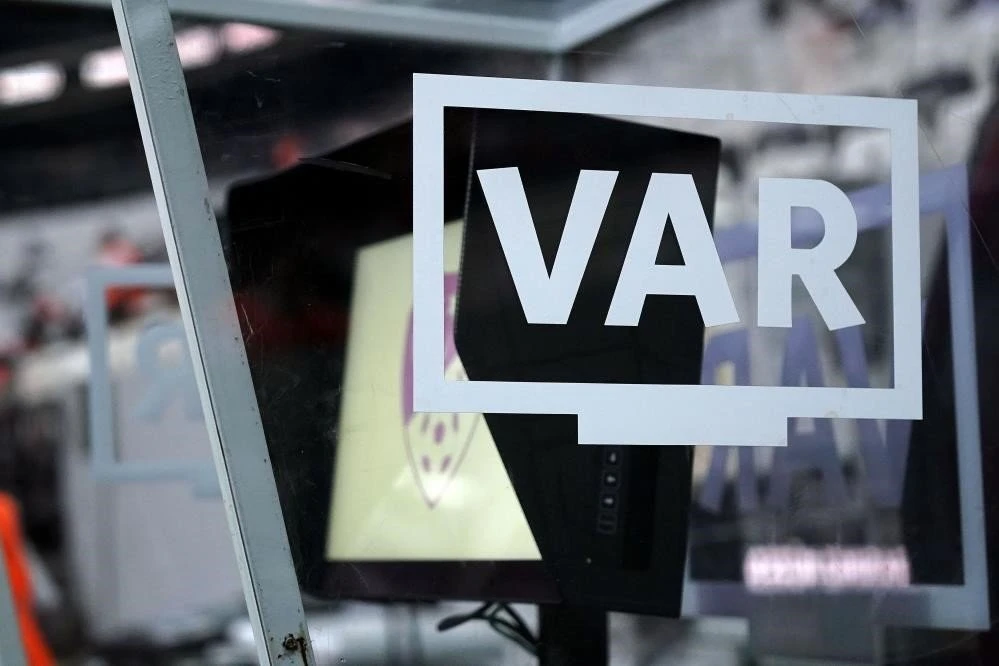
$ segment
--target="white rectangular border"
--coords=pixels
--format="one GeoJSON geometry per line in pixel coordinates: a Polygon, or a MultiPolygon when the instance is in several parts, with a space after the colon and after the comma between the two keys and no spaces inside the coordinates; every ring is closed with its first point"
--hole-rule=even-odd
{"type": "Polygon", "coordinates": [[[919,419],[922,415],[920,334],[918,129],[916,101],[897,99],[689,89],[572,82],[413,74],[414,231],[413,283],[414,409],[421,412],[577,414],[579,442],[585,444],[688,444],[786,446],[786,417],[919,419]],[[894,388],[878,389],[713,386],[472,381],[444,380],[443,229],[444,222],[443,189],[443,108],[452,107],[579,113],[594,115],[744,121],[888,129],[891,142],[893,332],[894,388]]]}

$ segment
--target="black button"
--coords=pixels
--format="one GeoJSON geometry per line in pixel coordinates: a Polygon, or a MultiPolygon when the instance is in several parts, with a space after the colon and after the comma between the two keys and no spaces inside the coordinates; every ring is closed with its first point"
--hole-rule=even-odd
{"type": "Polygon", "coordinates": [[[605,460],[607,464],[614,465],[618,464],[619,460],[619,453],[616,451],[608,451],[605,455],[605,460]]]}
{"type": "Polygon", "coordinates": [[[604,484],[610,486],[616,486],[618,482],[618,477],[616,473],[610,472],[605,474],[604,479],[604,484]]]}
{"type": "Polygon", "coordinates": [[[613,508],[616,504],[616,497],[613,495],[603,495],[601,498],[601,505],[606,508],[613,508]]]}
{"type": "Polygon", "coordinates": [[[597,532],[604,535],[615,534],[617,526],[617,521],[613,513],[600,512],[597,522],[597,532]]]}

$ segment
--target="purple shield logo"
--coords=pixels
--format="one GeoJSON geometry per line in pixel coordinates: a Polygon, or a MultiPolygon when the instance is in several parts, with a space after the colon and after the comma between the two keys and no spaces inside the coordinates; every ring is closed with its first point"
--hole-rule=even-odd
{"type": "MultiPolygon", "coordinates": [[[[402,378],[402,404],[404,436],[409,462],[416,483],[428,507],[434,508],[444,496],[466,455],[480,417],[478,414],[413,413],[413,383],[412,314],[410,310],[405,345],[402,378]]],[[[457,273],[446,273],[444,279],[445,313],[445,377],[456,380],[467,379],[458,356],[453,338],[455,306],[458,282],[457,273]]]]}

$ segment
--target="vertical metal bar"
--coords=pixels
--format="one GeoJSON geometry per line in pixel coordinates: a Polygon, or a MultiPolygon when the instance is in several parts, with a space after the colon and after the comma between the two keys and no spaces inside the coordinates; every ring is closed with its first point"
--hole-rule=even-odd
{"type": "Polygon", "coordinates": [[[22,642],[19,623],[14,606],[13,591],[9,581],[8,571],[3,549],[0,546],[0,666],[25,666],[26,662],[22,642]]]}
{"type": "Polygon", "coordinates": [[[314,664],[301,598],[238,320],[193,118],[166,0],[114,0],[113,6],[149,168],[209,434],[259,656],[263,663],[299,666],[314,664]]]}
{"type": "Polygon", "coordinates": [[[568,56],[560,53],[547,56],[546,61],[546,75],[549,80],[568,80],[568,56]]]}
{"type": "Polygon", "coordinates": [[[989,589],[989,573],[984,511],[980,509],[984,504],[980,407],[975,306],[976,302],[975,283],[972,273],[971,250],[970,188],[967,169],[960,169],[951,182],[958,196],[948,202],[948,232],[946,237],[949,278],[949,296],[951,311],[951,349],[953,357],[953,375],[957,437],[959,444],[958,470],[964,582],[971,593],[966,609],[979,620],[981,629],[988,629],[991,615],[989,589]],[[949,218],[961,220],[960,224],[949,225],[949,218]]]}

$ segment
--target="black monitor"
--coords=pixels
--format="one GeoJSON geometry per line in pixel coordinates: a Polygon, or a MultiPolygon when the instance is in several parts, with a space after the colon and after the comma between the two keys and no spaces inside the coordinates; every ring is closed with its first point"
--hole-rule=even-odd
{"type": "MultiPolygon", "coordinates": [[[[235,187],[229,194],[230,258],[235,297],[299,581],[306,594],[327,599],[474,599],[553,603],[564,601],[606,609],[674,615],[679,612],[690,495],[690,449],[686,447],[587,447],[576,444],[574,418],[422,414],[413,411],[407,380],[410,363],[412,187],[412,128],[407,122],[278,174],[235,187]],[[619,482],[617,522],[612,530],[601,507],[610,470],[619,482]],[[535,447],[508,448],[511,431],[533,430],[535,447]],[[557,486],[561,495],[556,501],[546,491],[557,486]],[[527,478],[526,466],[545,473],[527,478]],[[527,459],[515,451],[535,451],[527,459]]],[[[621,170],[595,253],[595,269],[584,281],[577,317],[592,352],[615,346],[601,366],[589,363],[586,381],[698,383],[703,326],[693,297],[649,297],[639,327],[602,336],[592,315],[609,302],[605,271],[620,263],[652,172],[692,173],[708,220],[712,218],[720,145],[716,139],[618,120],[571,114],[449,109],[445,110],[445,298],[471,299],[471,284],[487,291],[504,280],[483,262],[467,263],[479,251],[462,248],[490,227],[474,170],[502,165],[520,167],[542,243],[556,243],[580,168],[621,170]],[[631,360],[618,368],[614,359],[623,354],[631,360]]],[[[452,343],[448,373],[494,372],[472,336],[459,343],[476,361],[473,371],[461,365],[452,343]]],[[[659,263],[679,262],[675,239],[668,233],[660,250],[659,263]]],[[[490,318],[461,310],[469,323],[490,318]]]]}
{"type": "MultiPolygon", "coordinates": [[[[698,384],[705,327],[694,296],[646,296],[637,326],[616,326],[605,323],[653,174],[691,174],[708,221],[713,213],[720,147],[717,139],[600,118],[544,114],[532,121],[547,130],[556,160],[525,141],[477,147],[474,170],[517,167],[539,246],[550,273],[561,250],[569,205],[583,185],[581,170],[616,172],[616,179],[566,324],[529,323],[493,217],[495,213],[478,180],[471,177],[457,304],[456,349],[473,381],[658,384],[698,384]]],[[[680,615],[690,496],[692,446],[586,446],[578,445],[576,415],[486,414],[486,420],[546,564],[567,604],[630,612],[680,615]]],[[[477,124],[495,130],[494,136],[511,136],[523,121],[518,112],[479,112],[477,124]]],[[[656,255],[657,264],[684,264],[676,238],[668,222],[656,255]]],[[[609,405],[602,419],[626,418],[609,405]]]]}

